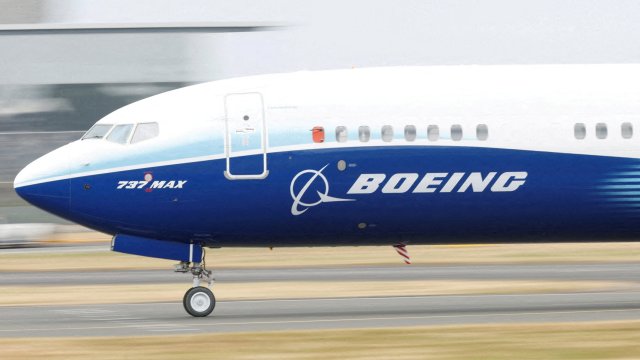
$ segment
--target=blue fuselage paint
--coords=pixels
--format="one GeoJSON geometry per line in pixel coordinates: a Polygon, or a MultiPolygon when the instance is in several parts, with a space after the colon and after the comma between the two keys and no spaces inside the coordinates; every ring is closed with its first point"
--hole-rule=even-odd
{"type": "MultiPolygon", "coordinates": [[[[204,161],[108,173],[26,186],[17,189],[20,194],[55,193],[68,194],[68,203],[55,199],[25,197],[36,205],[77,223],[111,234],[121,233],[150,238],[201,243],[207,246],[313,246],[394,244],[401,242],[416,244],[494,242],[633,240],[640,234],[640,195],[633,195],[635,185],[640,194],[640,160],[624,158],[488,148],[433,146],[387,146],[340,148],[268,153],[269,176],[260,180],[230,180],[225,177],[226,159],[204,161]],[[491,191],[500,174],[525,173],[526,178],[508,191],[491,191]],[[384,174],[384,179],[374,191],[353,191],[354,184],[364,174],[384,174]],[[426,174],[437,174],[433,192],[413,191],[426,174]],[[460,188],[470,173],[487,181],[486,186],[460,188]],[[396,173],[396,183],[383,192],[384,186],[396,173]],[[450,180],[450,190],[441,191],[450,180]],[[458,182],[450,179],[460,177],[458,182]]],[[[234,164],[241,174],[243,163],[251,167],[262,155],[254,155],[234,164]]]]}

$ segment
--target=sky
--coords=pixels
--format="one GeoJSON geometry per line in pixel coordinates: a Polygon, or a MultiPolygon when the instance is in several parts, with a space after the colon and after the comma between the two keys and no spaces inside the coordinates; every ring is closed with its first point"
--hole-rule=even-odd
{"type": "Polygon", "coordinates": [[[562,0],[458,0],[436,1],[430,0],[366,1],[344,0],[307,1],[281,0],[190,1],[148,0],[129,1],[125,0],[42,0],[41,22],[78,22],[83,23],[237,21],[287,23],[289,27],[284,31],[198,35],[116,35],[48,37],[0,37],[0,83],[58,83],[172,81],[201,81],[245,75],[303,70],[377,66],[410,65],[559,63],[631,63],[640,61],[640,1],[562,0]]]}

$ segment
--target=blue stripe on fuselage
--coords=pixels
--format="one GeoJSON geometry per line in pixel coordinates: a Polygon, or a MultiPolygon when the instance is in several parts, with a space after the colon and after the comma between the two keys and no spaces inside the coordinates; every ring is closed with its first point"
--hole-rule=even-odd
{"type": "Polygon", "coordinates": [[[284,152],[268,154],[269,176],[263,180],[228,180],[223,175],[226,165],[224,159],[119,172],[70,179],[70,212],[58,215],[102,231],[178,241],[199,241],[218,246],[340,245],[345,244],[360,245],[395,243],[402,241],[417,243],[532,241],[553,240],[634,239],[640,231],[640,226],[633,218],[640,216],[639,201],[630,198],[626,206],[612,206],[611,198],[625,198],[625,188],[607,188],[607,194],[602,194],[603,185],[616,183],[621,171],[640,162],[635,159],[500,149],[463,147],[398,147],[343,148],[284,152]],[[418,174],[420,179],[427,173],[447,173],[446,181],[455,173],[479,173],[485,176],[492,172],[527,172],[526,182],[515,191],[493,192],[488,188],[481,192],[465,191],[414,193],[415,184],[405,193],[382,194],[381,189],[369,194],[347,194],[360,174],[385,174],[386,180],[398,173],[418,174]],[[174,182],[174,187],[149,189],[141,184],[148,172],[157,181],[174,182]],[[133,189],[117,189],[119,182],[139,182],[133,189]],[[292,215],[295,200],[300,211],[306,209],[301,215],[292,215]],[[302,188],[313,175],[317,175],[301,195],[302,188]],[[293,187],[292,179],[305,170],[311,170],[299,176],[293,187]],[[343,160],[347,167],[341,171],[337,166],[343,160]],[[178,181],[186,181],[181,188],[174,188],[178,181]],[[326,165],[321,177],[316,174],[326,165]]]}

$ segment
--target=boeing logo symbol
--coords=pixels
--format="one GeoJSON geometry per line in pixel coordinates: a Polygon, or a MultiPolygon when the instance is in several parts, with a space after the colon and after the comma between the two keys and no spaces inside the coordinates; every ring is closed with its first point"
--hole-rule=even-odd
{"type": "Polygon", "coordinates": [[[290,192],[293,202],[291,209],[291,213],[295,216],[303,214],[311,207],[317,206],[322,203],[351,201],[355,201],[355,199],[346,199],[329,196],[329,184],[326,178],[321,172],[330,164],[328,164],[319,170],[306,169],[300,172],[292,179],[290,186],[290,192]],[[322,181],[324,185],[324,191],[322,192],[315,190],[318,196],[318,200],[311,203],[302,201],[302,199],[310,187],[315,181],[322,181]],[[300,177],[306,174],[311,174],[311,176],[297,193],[294,186],[300,177]]]}

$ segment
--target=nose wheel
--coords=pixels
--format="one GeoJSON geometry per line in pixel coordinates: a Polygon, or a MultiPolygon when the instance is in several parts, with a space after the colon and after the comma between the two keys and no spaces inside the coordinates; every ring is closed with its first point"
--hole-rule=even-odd
{"type": "Polygon", "coordinates": [[[201,286],[190,288],[187,292],[186,291],[183,301],[184,308],[189,314],[195,317],[204,317],[210,314],[215,307],[216,301],[213,292],[209,288],[201,286]]]}

